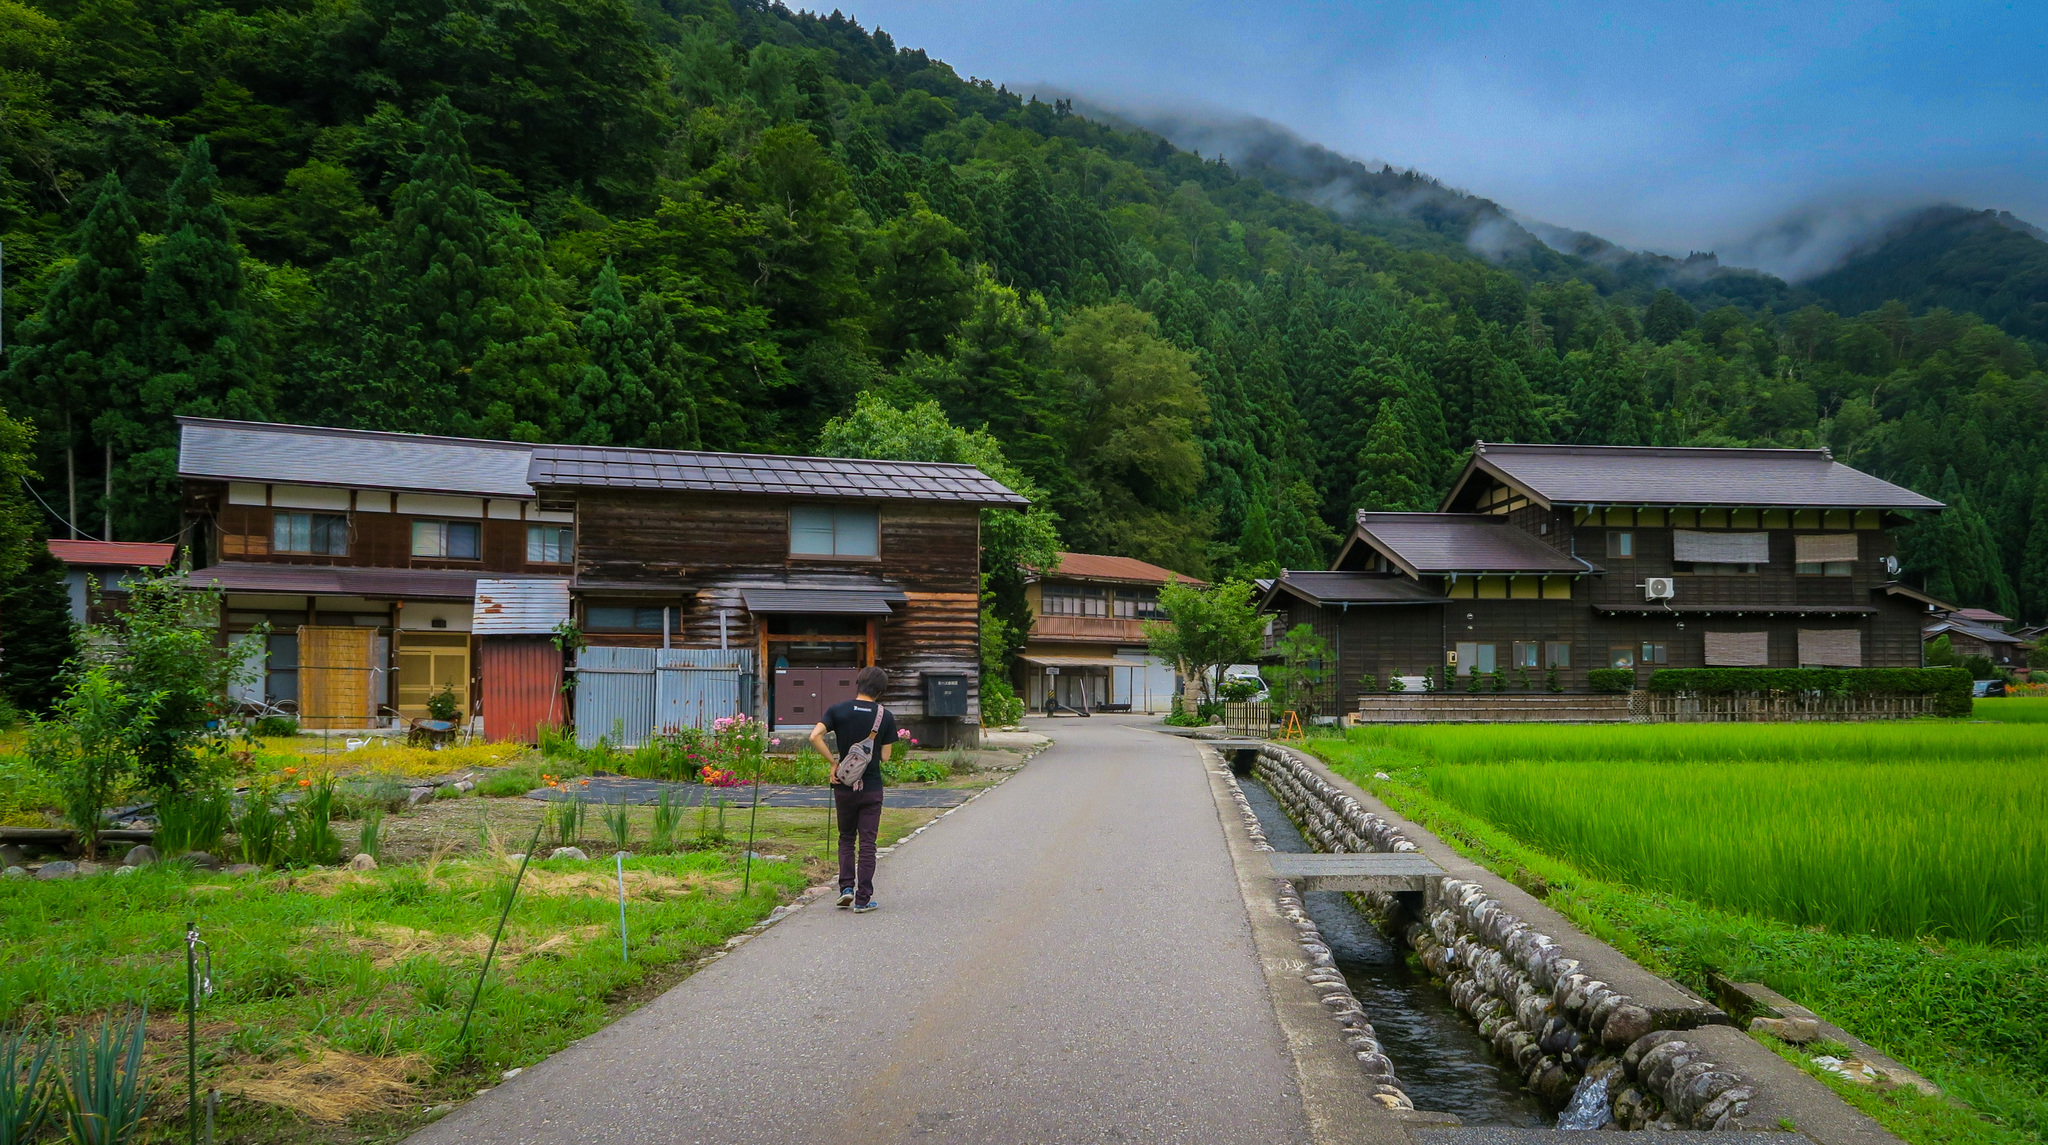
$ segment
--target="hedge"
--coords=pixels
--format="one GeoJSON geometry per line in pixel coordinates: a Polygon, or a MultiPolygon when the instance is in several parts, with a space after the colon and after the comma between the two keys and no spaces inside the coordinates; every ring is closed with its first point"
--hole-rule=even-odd
{"type": "Polygon", "coordinates": [[[1943,666],[1939,668],[1866,669],[1803,668],[1799,669],[1734,668],[1660,669],[1652,673],[1646,687],[1651,691],[1705,694],[1814,693],[1836,696],[1869,695],[1937,695],[1939,714],[1950,716],[1968,715],[1972,705],[1972,677],[1967,670],[1943,666]]]}
{"type": "Polygon", "coordinates": [[[1624,668],[1600,668],[1588,670],[1588,679],[1591,689],[1597,693],[1626,693],[1632,691],[1635,686],[1636,675],[1633,670],[1624,668]]]}

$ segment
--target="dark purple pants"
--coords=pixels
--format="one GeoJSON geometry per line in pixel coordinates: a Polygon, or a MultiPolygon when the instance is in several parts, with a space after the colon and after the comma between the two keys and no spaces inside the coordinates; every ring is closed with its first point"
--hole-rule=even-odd
{"type": "Polygon", "coordinates": [[[884,796],[883,788],[876,786],[857,791],[835,785],[833,792],[835,800],[839,835],[839,888],[854,888],[856,905],[865,904],[873,897],[873,876],[876,864],[877,838],[884,796]]]}

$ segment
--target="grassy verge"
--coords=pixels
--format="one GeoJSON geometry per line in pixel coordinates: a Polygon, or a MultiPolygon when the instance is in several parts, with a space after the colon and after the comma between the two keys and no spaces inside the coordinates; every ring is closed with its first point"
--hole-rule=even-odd
{"type": "MultiPolygon", "coordinates": [[[[1469,857],[1506,877],[1520,868],[1541,877],[1549,887],[1547,901],[1587,931],[1650,968],[1705,991],[1709,972],[1766,983],[1930,1077],[1970,1109],[1902,1090],[1881,1094],[1827,1076],[1794,1051],[1785,1051],[1842,1095],[1915,1145],[2041,1142],[2048,1129],[2048,953],[2042,945],[2000,946],[1846,933],[1719,909],[1665,889],[1592,873],[1576,854],[1539,848],[1435,789],[1430,779],[1438,761],[1416,750],[1361,738],[1310,741],[1310,750],[1469,857]]],[[[1723,827],[1737,843],[1752,838],[1737,814],[1723,827]]],[[[1630,789],[1617,785],[1601,792],[1625,803],[1630,789]]],[[[1693,782],[1711,786],[1714,775],[1696,767],[1693,782]]]]}
{"type": "MultiPolygon", "coordinates": [[[[607,1024],[687,976],[701,957],[806,886],[831,882],[836,868],[836,837],[827,808],[759,809],[754,839],[752,891],[741,894],[749,815],[738,788],[721,827],[716,808],[682,810],[672,853],[648,854],[656,808],[626,807],[622,841],[600,806],[589,805],[575,840],[593,859],[540,861],[527,871],[466,1045],[457,1040],[464,1008],[516,867],[506,854],[523,849],[543,822],[537,856],[562,842],[552,806],[522,798],[489,798],[479,793],[407,806],[381,822],[378,870],[315,869],[233,877],[196,873],[174,863],[76,881],[0,882],[0,1027],[68,1030],[148,1006],[149,1073],[161,1091],[152,1140],[182,1134],[184,925],[194,920],[215,951],[216,995],[200,1015],[201,1087],[223,1090],[221,1140],[319,1145],[400,1139],[449,1106],[607,1024]],[[634,851],[626,866],[631,962],[621,960],[613,849],[634,851]]],[[[539,786],[538,773],[569,770],[528,752],[494,773],[509,796],[539,786]]],[[[939,810],[886,808],[880,832],[884,846],[931,820],[939,810]]],[[[338,822],[345,854],[355,851],[361,824],[338,822]]],[[[953,782],[970,787],[993,782],[1000,773],[976,771],[953,782]]]]}

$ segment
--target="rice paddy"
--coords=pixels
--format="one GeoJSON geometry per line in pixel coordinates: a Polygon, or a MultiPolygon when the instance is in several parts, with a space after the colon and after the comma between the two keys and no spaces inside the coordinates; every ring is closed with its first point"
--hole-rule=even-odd
{"type": "Polygon", "coordinates": [[[1888,724],[1587,725],[1475,725],[1355,729],[1345,741],[1318,741],[1325,757],[1388,771],[1527,843],[1596,875],[1730,910],[1839,932],[2008,944],[2048,939],[2048,767],[2042,731],[2026,724],[1892,723],[1888,724]]]}

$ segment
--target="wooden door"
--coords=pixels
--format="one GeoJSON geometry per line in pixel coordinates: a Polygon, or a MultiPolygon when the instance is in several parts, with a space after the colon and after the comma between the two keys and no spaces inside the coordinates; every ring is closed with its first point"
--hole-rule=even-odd
{"type": "Polygon", "coordinates": [[[371,726],[375,705],[371,693],[373,663],[371,659],[375,629],[364,627],[301,626],[299,630],[299,708],[301,725],[314,729],[357,728],[371,726]]]}
{"type": "Polygon", "coordinates": [[[481,703],[484,736],[490,740],[535,744],[539,727],[563,725],[562,654],[550,638],[542,636],[484,636],[481,641],[481,703]]]}
{"type": "Polygon", "coordinates": [[[401,715],[407,718],[424,718],[428,716],[427,700],[447,687],[458,701],[459,720],[467,720],[470,709],[469,683],[470,679],[469,639],[467,634],[452,634],[404,632],[401,636],[398,664],[397,704],[401,715]]]}

